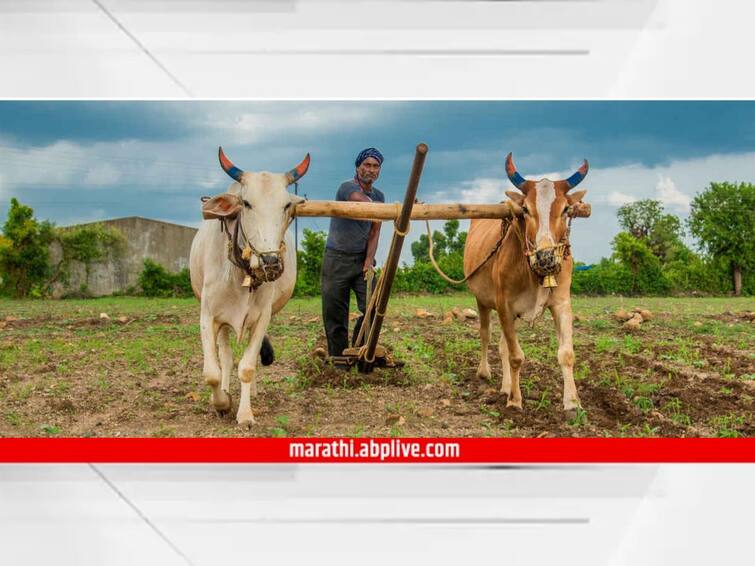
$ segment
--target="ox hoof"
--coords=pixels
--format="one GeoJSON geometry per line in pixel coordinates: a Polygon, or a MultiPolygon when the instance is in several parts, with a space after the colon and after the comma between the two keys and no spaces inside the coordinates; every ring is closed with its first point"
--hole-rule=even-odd
{"type": "Polygon", "coordinates": [[[230,394],[226,392],[222,392],[218,399],[212,399],[212,406],[218,416],[222,417],[229,413],[232,407],[232,398],[230,394]]]}
{"type": "Polygon", "coordinates": [[[580,418],[579,411],[579,406],[578,408],[570,409],[564,411],[564,418],[569,424],[576,425],[580,424],[585,422],[586,418],[585,416],[580,418]]]}
{"type": "Polygon", "coordinates": [[[491,372],[489,366],[479,366],[476,373],[477,377],[488,380],[491,378],[491,372]]]}
{"type": "Polygon", "coordinates": [[[253,415],[250,413],[247,415],[237,415],[237,422],[239,427],[244,428],[251,429],[255,422],[253,415]]]}
{"type": "Polygon", "coordinates": [[[564,401],[564,411],[569,412],[576,413],[577,408],[578,409],[582,407],[581,406],[579,400],[576,400],[572,401],[564,401]]]}
{"type": "Polygon", "coordinates": [[[507,402],[506,407],[509,408],[513,408],[519,411],[522,411],[522,401],[520,400],[516,401],[509,399],[507,402]]]}

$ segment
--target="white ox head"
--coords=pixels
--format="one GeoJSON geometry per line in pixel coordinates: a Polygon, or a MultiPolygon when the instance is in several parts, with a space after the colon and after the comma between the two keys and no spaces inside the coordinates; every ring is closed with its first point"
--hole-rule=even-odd
{"type": "Polygon", "coordinates": [[[284,237],[291,218],[292,207],[305,199],[288,192],[287,187],[296,182],[306,173],[310,162],[309,153],[297,166],[286,173],[254,172],[240,170],[226,157],[221,147],[219,151],[219,162],[224,171],[236,181],[226,192],[211,199],[202,207],[205,219],[224,219],[232,234],[238,228],[238,247],[247,248],[248,260],[253,271],[258,269],[266,274],[265,280],[270,281],[277,279],[282,273],[285,250],[284,237]]]}

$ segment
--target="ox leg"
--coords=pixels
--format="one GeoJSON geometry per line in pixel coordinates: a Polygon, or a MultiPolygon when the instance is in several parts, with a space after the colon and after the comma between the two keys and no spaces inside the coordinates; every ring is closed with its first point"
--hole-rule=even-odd
{"type": "Polygon", "coordinates": [[[240,402],[237,417],[237,421],[239,425],[250,426],[255,423],[251,408],[251,395],[257,396],[256,377],[256,369],[257,361],[265,334],[271,318],[271,312],[269,308],[258,320],[252,330],[249,343],[239,363],[239,377],[241,384],[240,402]]]}
{"type": "Polygon", "coordinates": [[[478,308],[480,315],[480,328],[481,350],[481,360],[477,370],[477,376],[488,380],[491,376],[491,372],[488,360],[488,349],[490,341],[490,309],[483,306],[478,302],[478,308]]]}
{"type": "Polygon", "coordinates": [[[564,385],[563,400],[564,410],[573,410],[580,406],[580,403],[574,379],[573,370],[575,359],[572,338],[573,326],[571,305],[568,303],[564,304],[551,306],[551,311],[554,321],[558,337],[559,346],[558,351],[558,361],[561,367],[564,385]]]}
{"type": "Polygon", "coordinates": [[[233,356],[229,338],[230,330],[229,326],[225,325],[220,328],[218,335],[218,343],[221,374],[221,386],[219,391],[213,391],[213,396],[212,403],[216,410],[220,412],[225,412],[230,410],[232,401],[230,395],[230,378],[233,366],[233,356]]]}
{"type": "Polygon", "coordinates": [[[502,382],[500,392],[501,394],[506,395],[510,398],[511,396],[511,373],[508,350],[505,334],[501,333],[499,344],[499,353],[502,365],[502,382]]]}
{"type": "Polygon", "coordinates": [[[200,315],[200,328],[203,351],[203,375],[205,383],[211,388],[212,392],[211,402],[214,408],[222,411],[224,406],[223,399],[223,393],[221,389],[221,369],[219,364],[217,344],[218,334],[218,325],[214,320],[212,316],[206,309],[202,308],[200,315]]]}
{"type": "Polygon", "coordinates": [[[510,380],[507,404],[508,407],[522,408],[522,399],[519,382],[520,370],[524,360],[524,354],[518,342],[515,326],[514,319],[506,310],[498,309],[499,317],[503,331],[501,351],[504,370],[504,380],[502,386],[502,391],[506,384],[506,364],[504,361],[503,343],[505,342],[505,346],[508,354],[508,368],[510,371],[510,380]]]}

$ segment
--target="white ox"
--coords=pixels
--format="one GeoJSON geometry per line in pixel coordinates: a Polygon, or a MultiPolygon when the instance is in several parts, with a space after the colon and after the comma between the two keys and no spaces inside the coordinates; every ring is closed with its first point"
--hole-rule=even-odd
{"type": "Polygon", "coordinates": [[[256,379],[257,359],[261,352],[263,365],[272,364],[273,352],[266,334],[272,315],[282,309],[292,295],[296,278],[296,251],[287,230],[295,204],[305,200],[288,192],[287,187],[305,174],[309,165],[309,153],[297,167],[284,174],[242,171],[233,165],[219,148],[220,165],[235,181],[226,192],[211,199],[202,206],[204,219],[193,241],[190,254],[190,272],[193,291],[201,303],[200,322],[204,361],[203,378],[212,391],[211,404],[221,414],[231,410],[230,377],[234,362],[228,333],[233,330],[240,344],[248,333],[249,340],[238,366],[238,373],[241,384],[241,395],[236,419],[239,424],[250,426],[254,423],[250,397],[257,394],[256,379]],[[229,250],[236,248],[232,260],[229,250]]]}

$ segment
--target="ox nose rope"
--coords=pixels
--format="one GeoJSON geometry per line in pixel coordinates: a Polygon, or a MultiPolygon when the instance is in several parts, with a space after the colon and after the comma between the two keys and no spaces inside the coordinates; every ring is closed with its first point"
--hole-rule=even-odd
{"type": "MultiPolygon", "coordinates": [[[[242,287],[248,287],[250,292],[260,287],[263,283],[275,281],[282,275],[285,266],[284,260],[287,249],[285,242],[285,235],[294,218],[290,210],[286,210],[287,220],[284,224],[280,237],[280,244],[278,250],[274,250],[261,252],[254,247],[245,232],[240,218],[234,218],[232,228],[228,228],[228,219],[220,218],[220,229],[228,236],[227,249],[227,256],[229,261],[245,273],[245,277],[242,283],[242,287]],[[275,266],[269,266],[263,259],[263,255],[276,255],[279,260],[275,266]],[[245,243],[243,249],[239,244],[239,235],[245,243]]],[[[203,203],[208,201],[211,197],[200,197],[203,203]]]]}

